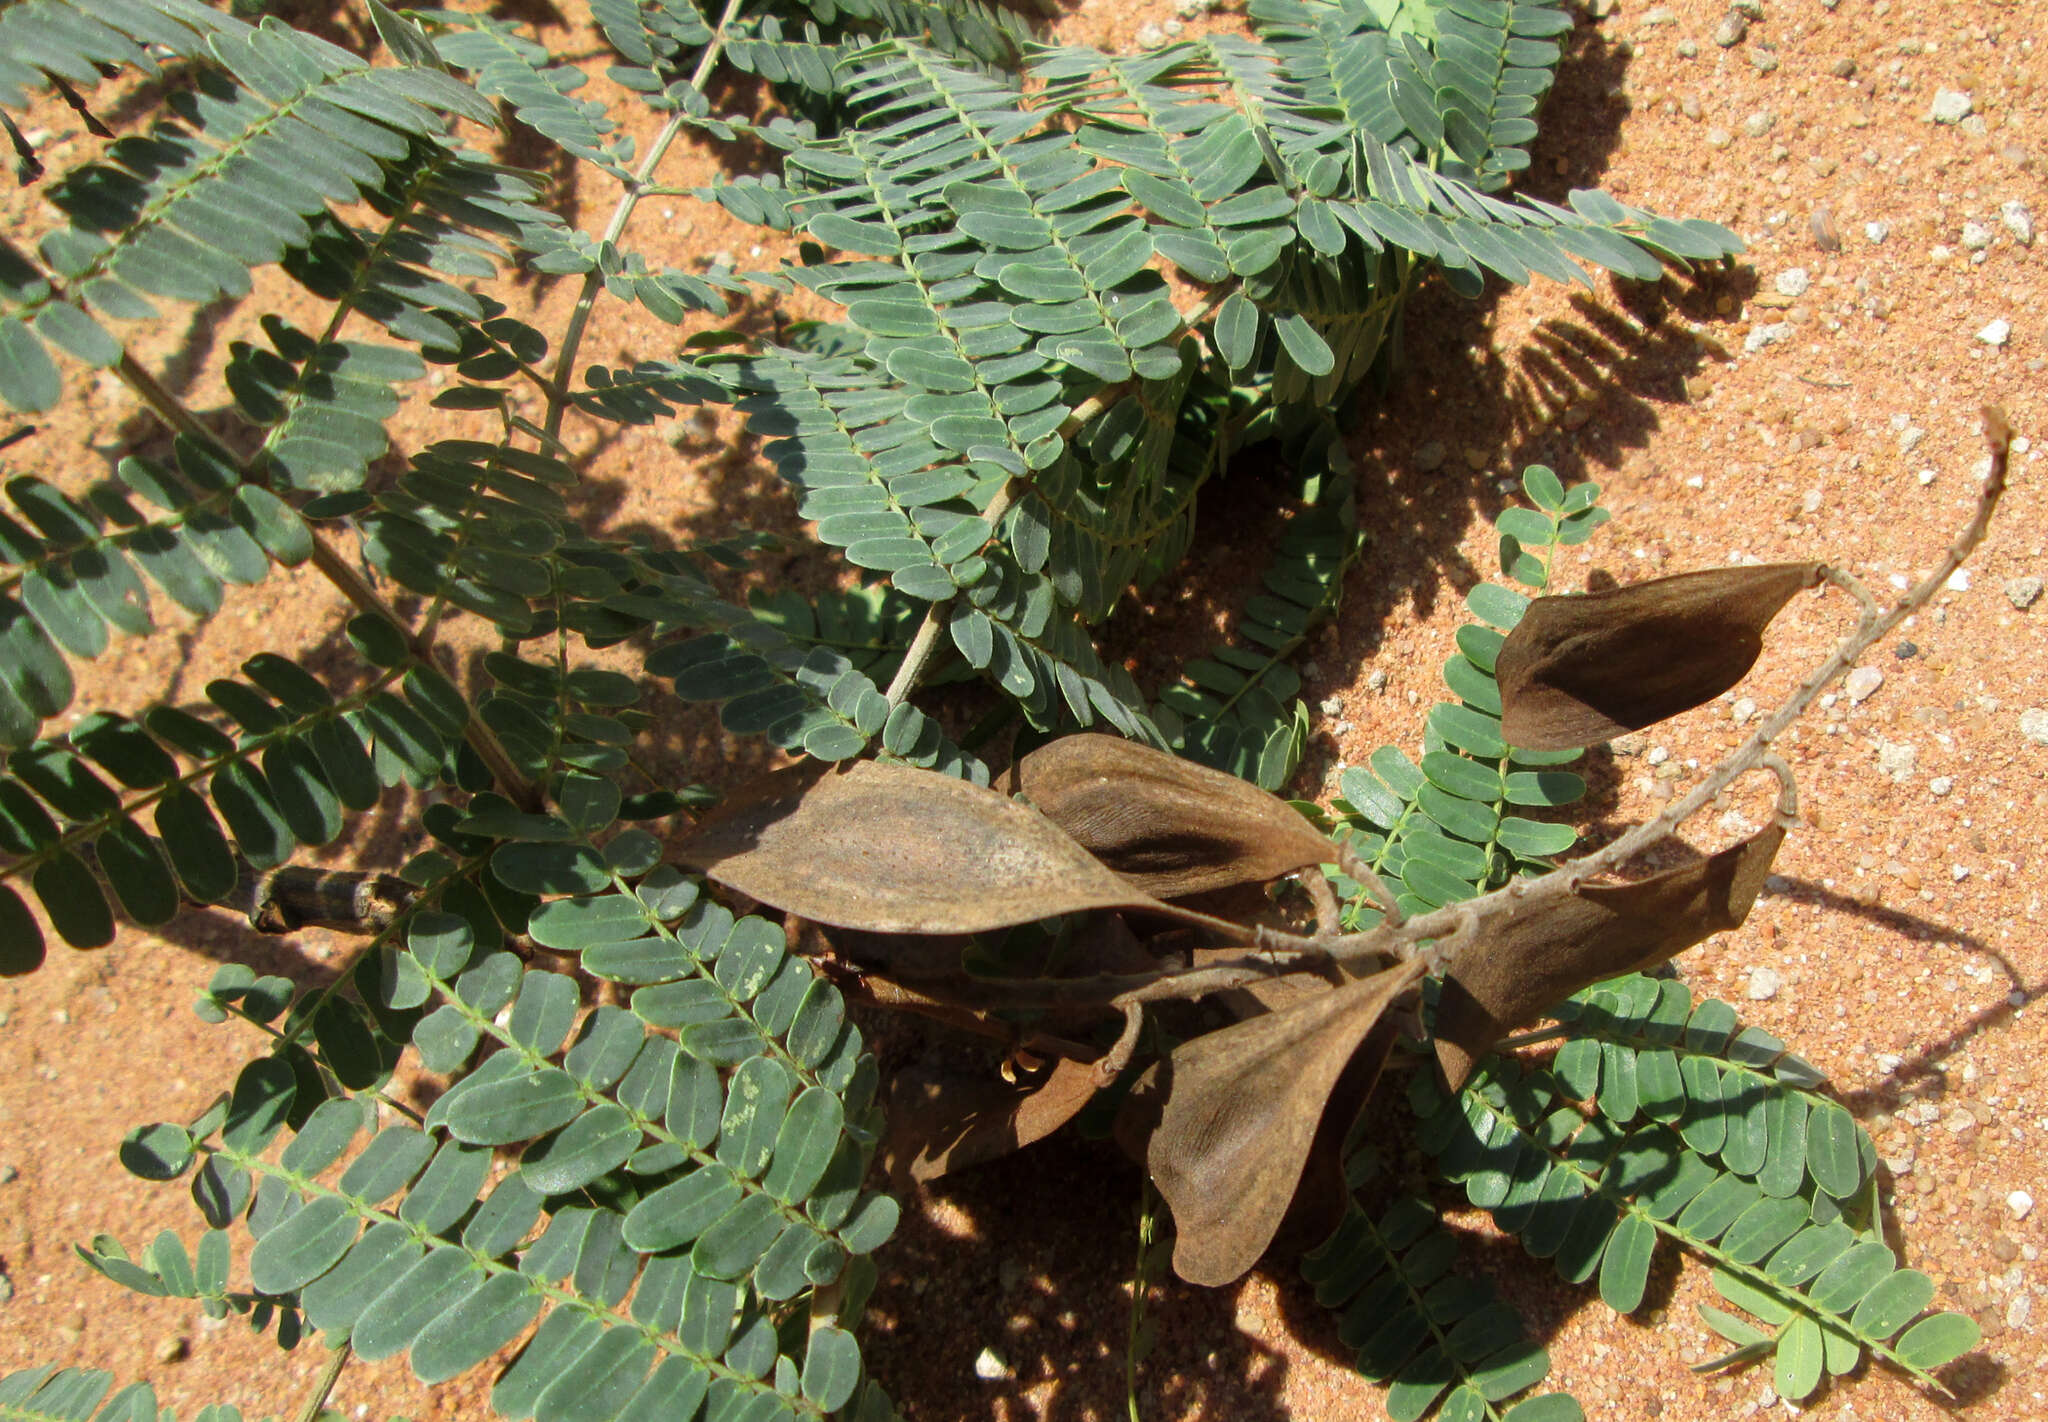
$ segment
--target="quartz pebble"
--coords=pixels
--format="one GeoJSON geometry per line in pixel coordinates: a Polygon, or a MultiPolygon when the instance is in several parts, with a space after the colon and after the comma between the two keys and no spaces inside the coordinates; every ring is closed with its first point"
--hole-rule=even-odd
{"type": "Polygon", "coordinates": [[[1928,786],[1930,793],[1937,797],[1947,796],[1952,790],[1954,783],[1953,778],[1948,776],[1939,776],[1931,779],[1928,786]]]}
{"type": "Polygon", "coordinates": [[[1806,294],[1810,286],[1810,277],[1808,271],[1801,267],[1794,267],[1781,272],[1776,276],[1774,284],[1778,292],[1782,295],[1795,298],[1806,294]]]}
{"type": "Polygon", "coordinates": [[[2018,725],[2023,736],[2031,741],[2048,747],[2048,711],[2040,708],[2030,708],[2020,714],[2018,725]]]}
{"type": "Polygon", "coordinates": [[[1796,329],[1789,321],[1756,326],[1745,336],[1744,347],[1746,353],[1754,353],[1767,347],[1791,339],[1796,329]]]}
{"type": "Polygon", "coordinates": [[[2026,1190],[2014,1190],[2006,1196],[2006,1203],[2016,1220],[2023,1220],[2031,1210],[2034,1202],[2032,1197],[2026,1190]]]}
{"type": "Polygon", "coordinates": [[[1758,967],[1751,970],[1745,996],[1754,1001],[1764,1001],[1775,997],[1784,983],[1780,972],[1768,967],[1758,967]]]}
{"type": "Polygon", "coordinates": [[[1889,235],[1890,230],[1889,224],[1881,221],[1871,221],[1866,223],[1864,229],[1866,240],[1874,245],[1883,243],[1889,235]]]}
{"type": "Polygon", "coordinates": [[[2007,344],[2012,330],[2010,322],[2002,318],[1990,322],[1976,333],[1976,340],[1995,348],[2002,348],[2007,344]]]}
{"type": "Polygon", "coordinates": [[[1971,221],[1964,224],[1961,230],[1960,243],[1966,249],[1974,252],[1989,249],[1993,239],[1993,231],[1987,224],[1971,221]]]}
{"type": "Polygon", "coordinates": [[[1011,1368],[991,1348],[985,1347],[975,1356],[973,1367],[976,1377],[985,1381],[1001,1381],[1011,1376],[1011,1368]]]}
{"type": "Polygon", "coordinates": [[[2033,576],[2023,576],[2008,580],[2003,587],[2004,594],[2011,605],[2017,610],[2026,611],[2041,597],[2043,590],[2043,579],[2033,576]]]}
{"type": "Polygon", "coordinates": [[[1860,703],[1866,700],[1880,688],[1885,680],[1883,672],[1873,667],[1858,667],[1850,672],[1845,680],[1845,689],[1853,703],[1860,703]]]}
{"type": "Polygon", "coordinates": [[[1937,91],[1928,115],[1929,120],[1937,124],[1958,125],[1973,112],[1973,103],[1971,95],[1963,91],[1943,89],[1937,91]]]}
{"type": "Polygon", "coordinates": [[[2030,211],[2022,201],[2012,200],[2002,205],[2000,219],[2001,223],[2016,242],[2023,246],[2031,246],[2034,236],[2034,222],[2030,211]]]}
{"type": "Polygon", "coordinates": [[[1748,21],[1740,14],[1731,10],[1723,19],[1715,30],[1712,37],[1715,44],[1723,48],[1731,48],[1741,43],[1748,33],[1748,21]]]}

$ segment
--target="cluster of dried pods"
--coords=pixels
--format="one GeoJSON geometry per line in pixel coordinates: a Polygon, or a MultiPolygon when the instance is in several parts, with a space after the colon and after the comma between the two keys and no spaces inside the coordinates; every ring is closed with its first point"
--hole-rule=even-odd
{"type": "Polygon", "coordinates": [[[1994,463],[1975,519],[1935,572],[1886,613],[1847,574],[1810,562],[1696,571],[1596,593],[1536,599],[1497,658],[1506,740],[1536,750],[1590,745],[1671,717],[1731,689],[1757,661],[1765,628],[1798,591],[1830,582],[1854,594],[1862,610],[1855,632],[1691,794],[1598,852],[1466,903],[1405,920],[1369,870],[1280,799],[1232,777],[1112,736],[1070,735],[1024,755],[993,789],[897,764],[803,765],[771,775],[698,826],[677,849],[683,861],[753,899],[830,930],[829,953],[878,1000],[991,1031],[1054,1062],[1036,1082],[904,1080],[891,1097],[890,1168],[923,1180],[1034,1142],[1062,1126],[1133,1064],[1149,1009],[1175,1044],[1135,1076],[1117,1116],[1116,1137],[1145,1165],[1175,1217],[1175,1272],[1195,1284],[1237,1280],[1283,1235],[1309,1239],[1341,1203],[1340,1147],[1369,1102],[1400,1027],[1414,1029],[1421,980],[1442,977],[1430,1045],[1451,1088],[1509,1031],[1591,982],[1653,966],[1746,918],[1796,811],[1790,772],[1768,747],[1819,691],[1938,588],[1980,539],[2005,478],[2004,420],[1986,411],[1994,463]],[[1770,768],[1781,782],[1774,821],[1749,839],[1648,878],[1596,880],[1673,831],[1741,773],[1770,768]],[[1084,916],[1059,968],[1034,979],[970,975],[960,964],[966,937],[1066,915],[1084,916]],[[1382,902],[1385,919],[1368,933],[1342,933],[1321,865],[1341,864],[1382,902]],[[1298,932],[1254,919],[1268,883],[1298,873],[1317,911],[1314,929],[1298,932]],[[1218,1027],[1188,1004],[1219,1003],[1232,1020],[1218,1027]],[[1122,1016],[1123,1029],[1107,1050],[1086,1048],[1122,1016]],[[1035,1031],[1009,1026],[1026,1009],[1035,1031]]]}

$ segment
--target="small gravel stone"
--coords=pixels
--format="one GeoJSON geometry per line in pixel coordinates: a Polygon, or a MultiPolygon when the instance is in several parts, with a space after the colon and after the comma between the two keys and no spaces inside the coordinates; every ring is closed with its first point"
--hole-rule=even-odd
{"type": "Polygon", "coordinates": [[[1964,224],[1960,236],[1960,243],[1966,249],[1974,252],[1989,249],[1993,239],[1993,231],[1987,224],[1971,221],[1964,224]]]}
{"type": "Polygon", "coordinates": [[[1752,138],[1762,138],[1776,128],[1777,116],[1774,111],[1766,109],[1753,112],[1743,120],[1744,131],[1752,138]]]}
{"type": "Polygon", "coordinates": [[[1916,644],[1908,639],[1897,644],[1894,649],[1895,658],[1902,661],[1908,660],[1917,655],[1919,650],[1916,644]]]}
{"type": "Polygon", "coordinates": [[[1928,786],[1930,793],[1937,797],[1947,796],[1952,791],[1954,782],[1952,777],[1944,776],[1939,776],[1931,779],[1928,786]]]}
{"type": "Polygon", "coordinates": [[[1752,698],[1744,697],[1737,700],[1731,708],[1731,715],[1735,724],[1741,725],[1754,718],[1758,709],[1756,702],[1752,698]]]}
{"type": "Polygon", "coordinates": [[[19,1172],[17,1168],[10,1164],[0,1166],[0,1186],[12,1183],[19,1178],[19,1172]]]}
{"type": "Polygon", "coordinates": [[[2006,1203],[2016,1220],[2024,1220],[2035,1203],[2032,1197],[2026,1190],[2014,1190],[2006,1196],[2006,1203]]]}
{"type": "Polygon", "coordinates": [[[1671,26],[1677,22],[1677,15],[1671,8],[1661,6],[1652,9],[1644,14],[1639,23],[1644,28],[1671,26]]]}
{"type": "Polygon", "coordinates": [[[1937,124],[1950,125],[1959,124],[1973,112],[1972,95],[1963,91],[1942,89],[1937,91],[1928,115],[1929,120],[1937,124]]]}
{"type": "Polygon", "coordinates": [[[2004,203],[2001,209],[2000,221],[2016,242],[2023,246],[2031,246],[2034,236],[2034,225],[2031,212],[2023,202],[2016,200],[2004,203]]]}
{"type": "Polygon", "coordinates": [[[985,1381],[1001,1381],[1012,1376],[1010,1366],[990,1348],[984,1347],[975,1357],[973,1367],[976,1377],[985,1381]]]}
{"type": "MultiPolygon", "coordinates": [[[[1148,22],[1141,26],[1136,35],[1136,42],[1142,49],[1152,49],[1164,45],[1167,37],[1162,27],[1158,23],[1148,22]]],[[[979,1367],[979,1360],[977,1360],[977,1370],[979,1367]]]]}
{"type": "Polygon", "coordinates": [[[1778,274],[1774,282],[1777,291],[1783,295],[1796,298],[1805,294],[1810,286],[1810,275],[1804,267],[1792,267],[1778,274]]]}
{"type": "Polygon", "coordinates": [[[2048,711],[2040,708],[2030,708],[2020,714],[2018,725],[2023,736],[2030,741],[2043,745],[2048,745],[2048,711]]]}
{"type": "Polygon", "coordinates": [[[1895,783],[1902,783],[1914,773],[1918,754],[1910,743],[1880,740],[1878,744],[1877,757],[1880,770],[1890,777],[1895,783]]]}
{"type": "Polygon", "coordinates": [[[1758,73],[1769,73],[1778,69],[1780,61],[1773,51],[1760,47],[1749,51],[1749,62],[1758,73]]]}
{"type": "Polygon", "coordinates": [[[1747,35],[1749,22],[1741,15],[1731,10],[1720,23],[1715,30],[1712,37],[1715,44],[1723,48],[1731,48],[1741,43],[1747,35]]]}
{"type": "Polygon", "coordinates": [[[1384,694],[1389,681],[1388,673],[1381,669],[1375,669],[1368,675],[1366,684],[1368,690],[1378,694],[1384,694]]]}
{"type": "Polygon", "coordinates": [[[188,1339],[181,1335],[171,1335],[159,1341],[154,1350],[154,1358],[159,1363],[170,1364],[182,1361],[189,1356],[190,1347],[188,1339]]]}
{"type": "Polygon", "coordinates": [[[1889,235],[1890,230],[1889,224],[1881,221],[1872,221],[1866,223],[1864,228],[1866,240],[1874,245],[1883,243],[1889,235]]]}
{"type": "Polygon", "coordinates": [[[1858,667],[1850,672],[1845,680],[1845,689],[1852,702],[1860,704],[1876,692],[1884,682],[1884,674],[1879,669],[1872,667],[1858,667]]]}
{"type": "Polygon", "coordinates": [[[1725,149],[1733,143],[1733,136],[1725,129],[1718,127],[1710,127],[1707,131],[1705,137],[1707,144],[1711,147],[1717,149],[1725,149]]]}
{"type": "Polygon", "coordinates": [[[1759,967],[1751,969],[1745,995],[1752,1001],[1764,1001],[1775,997],[1783,985],[1782,975],[1776,970],[1768,967],[1759,967]]]}
{"type": "Polygon", "coordinates": [[[1795,333],[1795,326],[1788,321],[1754,327],[1745,338],[1744,345],[1745,352],[1754,353],[1767,347],[1790,339],[1795,333]]]}
{"type": "Polygon", "coordinates": [[[1831,73],[1834,77],[1845,79],[1852,78],[1857,71],[1857,65],[1854,59],[1846,56],[1837,60],[1831,68],[1831,73]]]}
{"type": "Polygon", "coordinates": [[[1431,440],[1416,448],[1411,457],[1413,465],[1418,471],[1428,472],[1441,468],[1447,457],[1447,449],[1444,443],[1438,440],[1431,440]]]}
{"type": "Polygon", "coordinates": [[[2010,321],[2000,318],[1990,322],[1976,333],[1976,340],[1998,349],[2004,347],[2010,338],[2012,328],[2010,321]]]}
{"type": "Polygon", "coordinates": [[[2006,582],[2003,590],[2007,599],[2016,610],[2027,611],[2041,597],[2044,587],[2042,578],[2031,576],[2012,578],[2006,582]]]}
{"type": "Polygon", "coordinates": [[[1683,58],[1690,59],[1697,56],[1698,48],[1697,43],[1688,37],[1680,40],[1676,46],[1676,52],[1683,58]]]}

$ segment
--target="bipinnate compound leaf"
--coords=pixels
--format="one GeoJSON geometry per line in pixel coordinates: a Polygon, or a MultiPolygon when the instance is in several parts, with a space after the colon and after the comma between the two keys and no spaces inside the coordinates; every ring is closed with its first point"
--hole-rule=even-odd
{"type": "Polygon", "coordinates": [[[904,1071],[892,1081],[882,1162],[893,1177],[919,1182],[929,1181],[1035,1143],[1065,1125],[1087,1105],[1098,1089],[1093,1065],[1060,1058],[1041,1082],[1015,1087],[987,1077],[904,1071]]]}
{"type": "Polygon", "coordinates": [[[1231,1283],[1252,1267],[1272,1241],[1291,1204],[1332,1089],[1387,1008],[1414,985],[1422,973],[1417,960],[1334,989],[1286,1010],[1265,1014],[1186,1042],[1140,1077],[1131,1109],[1159,1111],[1146,1148],[1146,1167],[1172,1211],[1178,1236],[1172,1259],[1176,1273],[1189,1282],[1211,1286],[1231,1283]]]}
{"type": "Polygon", "coordinates": [[[1762,887],[1785,830],[1774,824],[1747,840],[1691,864],[1627,884],[1580,883],[1568,893],[1493,919],[1447,973],[1436,1016],[1435,1037],[1438,1061],[1453,1092],[1462,1086],[1475,1064],[1509,1029],[1594,982],[1659,964],[1710,936],[1742,924],[1762,887]]]}
{"type": "Polygon", "coordinates": [[[1511,745],[1537,750],[1564,749],[1597,743],[1659,722],[1712,699],[1741,680],[1760,655],[1763,630],[1795,593],[1822,580],[1823,564],[1804,562],[1715,569],[1681,574],[1582,595],[1540,597],[1531,603],[1502,646],[1495,665],[1503,705],[1502,734],[1511,745]]]}
{"type": "Polygon", "coordinates": [[[1013,772],[1013,785],[1034,806],[1103,863],[1155,898],[1170,899],[1265,880],[1336,859],[1331,843],[1286,802],[1237,777],[1119,737],[1086,733],[1061,737],[1023,756],[1013,772]]]}
{"type": "Polygon", "coordinates": [[[830,926],[885,933],[972,933],[1095,908],[1143,908],[1189,918],[1152,899],[1109,870],[1036,810],[966,781],[901,765],[864,761],[836,769],[809,764],[774,773],[706,818],[675,850],[681,861],[764,903],[830,926]]]}

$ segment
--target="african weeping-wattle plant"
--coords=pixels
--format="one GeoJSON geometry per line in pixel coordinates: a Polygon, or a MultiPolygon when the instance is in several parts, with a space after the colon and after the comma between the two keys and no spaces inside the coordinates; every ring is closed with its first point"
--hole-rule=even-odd
{"type": "MultiPolygon", "coordinates": [[[[404,1355],[422,1380],[451,1379],[517,1347],[490,1394],[507,1418],[887,1418],[856,1337],[900,1187],[1038,1139],[1098,1101],[1171,1210],[1175,1270],[1210,1285],[1292,1251],[1397,1416],[1561,1418],[1542,1349],[1453,1259],[1432,1199],[1388,1200],[1372,1145],[1403,1115],[1450,1180],[1539,1256],[1629,1311],[1663,1235],[1712,1263],[1733,1363],[1772,1354],[1787,1398],[1873,1353],[1924,1378],[1974,1341],[1882,1239],[1869,1140],[1797,1057],[1647,969],[1744,915],[1796,806],[1769,739],[1943,578],[1981,534],[2004,471],[1945,567],[1889,613],[1820,564],[1701,573],[1582,598],[1478,588],[1418,763],[1384,749],[1328,809],[1280,802],[1308,725],[1290,658],[1335,606],[1361,543],[1340,424],[1366,382],[1396,373],[1403,306],[1421,281],[1586,280],[1580,260],[1636,281],[1738,252],[1733,234],[1576,191],[1566,207],[1511,194],[1571,22],[1559,0],[1253,0],[1246,27],[1131,56],[1043,45],[1035,20],[966,0],[591,0],[613,81],[660,118],[643,150],[567,64],[503,20],[364,2],[376,58],[184,0],[27,0],[0,9],[0,117],[50,219],[32,246],[0,245],[0,400],[31,413],[65,399],[69,365],[111,372],[159,422],[95,484],[13,477],[0,527],[0,972],[33,973],[51,935],[84,949],[200,906],[231,906],[268,933],[316,924],[356,936],[350,968],[324,987],[223,967],[199,1010],[259,1029],[263,1046],[212,1099],[163,1102],[120,1152],[137,1176],[188,1180],[204,1232],[80,1248],[108,1279],[332,1349],[310,1416],[348,1359],[404,1355]],[[697,405],[732,406],[859,586],[731,600],[718,576],[769,543],[765,529],[671,550],[584,526],[565,422],[648,424],[697,405]],[[1823,580],[1862,600],[1843,646],[1700,790],[1591,856],[1544,810],[1576,799],[1575,749],[1713,697],[1746,672],[1778,607],[1823,580]],[[1291,473],[1301,502],[1231,640],[1148,691],[1095,643],[1111,611],[1184,555],[1202,487],[1253,446],[1291,473]],[[348,598],[351,665],[325,679],[268,650],[188,703],[72,710],[75,665],[151,631],[155,596],[203,618],[275,567],[306,563],[348,598]],[[231,413],[193,411],[130,345],[169,305],[242,299],[267,267],[303,290],[304,328],[273,311],[223,353],[231,413]],[[1020,1071],[888,1106],[847,997],[988,1036],[1020,1071]],[[636,208],[693,195],[773,233],[763,270],[661,268],[630,244],[636,208]],[[717,764],[654,777],[635,749],[679,698],[797,762],[717,804],[717,764]],[[1610,876],[1754,768],[1785,781],[1772,823],[1743,843],[1646,879],[1610,876]],[[432,840],[400,868],[327,873],[292,861],[394,804],[432,840]],[[583,365],[583,343],[603,302],[630,303],[691,333],[671,359],[583,365]],[[565,221],[543,180],[485,151],[512,132],[617,191],[600,230],[565,221]],[[774,154],[770,169],[682,193],[662,168],[685,133],[774,154]],[[39,105],[86,128],[90,159],[50,174],[16,113],[39,105]],[[836,319],[725,331],[728,304],[803,290],[836,319]],[[569,279],[577,297],[558,332],[510,315],[516,274],[569,279]],[[387,427],[431,366],[448,437],[394,450],[387,427]],[[757,79],[758,118],[714,114],[709,87],[757,79]],[[459,683],[450,647],[495,642],[459,683]]],[[[1542,593],[1554,551],[1595,531],[1598,492],[1534,469],[1502,526],[1505,576],[1542,593]]],[[[47,1367],[0,1379],[9,1417],[154,1416],[148,1384],[47,1367]]]]}

